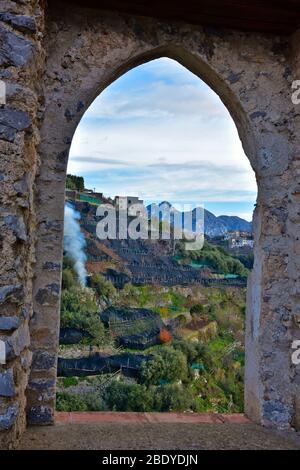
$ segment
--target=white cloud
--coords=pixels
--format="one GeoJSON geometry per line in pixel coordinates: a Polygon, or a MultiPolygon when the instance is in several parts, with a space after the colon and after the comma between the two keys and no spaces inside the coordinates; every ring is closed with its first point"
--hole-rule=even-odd
{"type": "Polygon", "coordinates": [[[103,95],[94,102],[89,109],[90,117],[101,119],[113,119],[117,120],[146,118],[151,120],[159,118],[190,116],[194,115],[200,118],[227,118],[227,111],[220,106],[217,98],[208,96],[206,88],[200,87],[196,84],[176,83],[168,83],[160,81],[155,81],[149,85],[133,92],[126,97],[123,90],[108,92],[103,92],[103,95]]]}
{"type": "Polygon", "coordinates": [[[96,99],[83,118],[74,136],[70,156],[68,172],[85,175],[88,186],[96,187],[109,195],[120,194],[136,194],[147,200],[185,200],[208,201],[225,200],[229,201],[254,200],[257,189],[254,174],[244,153],[234,124],[228,112],[215,93],[200,80],[177,63],[169,59],[159,59],[137,68],[122,77],[109,87],[96,99]]]}

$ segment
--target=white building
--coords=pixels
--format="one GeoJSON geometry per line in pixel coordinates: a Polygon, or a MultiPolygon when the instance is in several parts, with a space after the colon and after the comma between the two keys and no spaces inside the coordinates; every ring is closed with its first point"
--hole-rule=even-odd
{"type": "Polygon", "coordinates": [[[254,244],[254,240],[252,239],[242,238],[234,239],[235,238],[231,239],[231,248],[240,248],[248,246],[249,247],[253,248],[254,244]]]}
{"type": "Polygon", "coordinates": [[[144,205],[144,201],[135,196],[116,196],[114,200],[116,207],[120,210],[127,210],[127,208],[129,209],[132,205],[141,204],[139,205],[144,205]]]}

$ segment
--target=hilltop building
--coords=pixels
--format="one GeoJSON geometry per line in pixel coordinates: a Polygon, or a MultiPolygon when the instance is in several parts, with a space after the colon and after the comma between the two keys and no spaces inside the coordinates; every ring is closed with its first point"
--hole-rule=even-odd
{"type": "Polygon", "coordinates": [[[246,247],[253,248],[254,242],[254,241],[251,234],[247,232],[236,230],[232,231],[228,231],[224,236],[224,240],[227,240],[229,243],[229,247],[232,248],[241,248],[246,247]]]}
{"type": "Polygon", "coordinates": [[[133,205],[137,204],[141,204],[144,205],[144,201],[140,199],[136,196],[115,196],[114,201],[116,207],[120,209],[124,209],[129,208],[133,205]]]}

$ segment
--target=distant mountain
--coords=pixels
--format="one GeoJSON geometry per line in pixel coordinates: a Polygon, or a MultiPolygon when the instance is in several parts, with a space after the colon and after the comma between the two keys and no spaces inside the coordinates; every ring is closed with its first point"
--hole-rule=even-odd
{"type": "Polygon", "coordinates": [[[226,215],[216,216],[210,212],[204,209],[204,228],[205,234],[211,237],[219,236],[224,234],[229,231],[236,230],[252,233],[252,223],[245,220],[237,216],[228,216],[226,215]]]}
{"type": "MultiPolygon", "coordinates": [[[[180,214],[178,210],[173,207],[169,202],[165,201],[159,204],[160,208],[163,205],[169,208],[171,214],[171,222],[176,226],[183,224],[184,219],[189,220],[192,212],[192,230],[196,232],[196,217],[197,209],[200,213],[204,210],[204,234],[210,237],[222,236],[227,232],[233,230],[239,230],[251,233],[252,231],[252,223],[245,220],[237,216],[228,216],[226,215],[216,216],[208,210],[201,208],[196,208],[189,212],[184,212],[180,214]]],[[[151,206],[147,207],[149,214],[151,206]]]]}
{"type": "Polygon", "coordinates": [[[238,230],[248,232],[252,232],[252,223],[245,220],[237,216],[232,216],[222,215],[217,218],[228,228],[226,229],[230,231],[233,230],[238,230]]]}

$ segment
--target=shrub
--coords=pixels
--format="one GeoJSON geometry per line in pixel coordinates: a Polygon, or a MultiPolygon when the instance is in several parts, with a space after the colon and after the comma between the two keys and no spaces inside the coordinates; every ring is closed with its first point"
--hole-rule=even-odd
{"type": "Polygon", "coordinates": [[[206,342],[215,338],[218,334],[218,325],[216,321],[211,321],[210,323],[199,330],[198,334],[198,338],[200,341],[205,343],[206,342]]]}
{"type": "Polygon", "coordinates": [[[109,409],[116,411],[133,411],[137,412],[162,411],[184,411],[191,408],[193,401],[193,397],[190,390],[180,385],[169,384],[157,387],[152,386],[147,389],[144,385],[136,384],[127,384],[123,382],[118,382],[114,381],[106,390],[106,402],[109,409]]]}
{"type": "Polygon", "coordinates": [[[151,360],[142,363],[141,372],[141,381],[148,385],[158,385],[161,381],[174,382],[180,380],[186,380],[188,372],[186,356],[180,351],[169,347],[164,347],[151,360]]]}
{"type": "Polygon", "coordinates": [[[86,404],[83,399],[80,395],[67,393],[63,392],[64,393],[57,393],[56,402],[56,407],[57,411],[87,411],[87,407],[86,404]]]}
{"type": "Polygon", "coordinates": [[[87,407],[87,411],[102,411],[106,410],[106,407],[102,398],[97,392],[90,392],[83,395],[86,406],[87,407]]]}
{"type": "Polygon", "coordinates": [[[62,289],[69,289],[75,285],[76,283],[73,271],[69,268],[65,268],[67,269],[63,269],[62,274],[62,289]]]}
{"type": "Polygon", "coordinates": [[[140,412],[151,411],[153,410],[153,396],[152,389],[147,389],[144,385],[136,384],[128,384],[121,382],[114,381],[110,384],[106,390],[106,401],[109,409],[117,411],[136,411],[140,412]]]}
{"type": "Polygon", "coordinates": [[[78,383],[78,378],[76,377],[64,377],[63,380],[63,385],[66,389],[67,388],[71,386],[76,386],[78,383]]]}
{"type": "Polygon", "coordinates": [[[187,323],[188,322],[186,316],[182,314],[180,314],[173,320],[173,324],[175,328],[183,328],[187,323]]]}
{"type": "Polygon", "coordinates": [[[184,307],[185,301],[185,297],[177,292],[173,291],[172,291],[170,295],[172,303],[172,307],[173,306],[175,310],[182,310],[184,307]]]}
{"type": "Polygon", "coordinates": [[[201,304],[196,304],[194,305],[190,308],[190,312],[192,316],[195,315],[197,315],[203,312],[204,310],[204,306],[201,304]]]}
{"type": "Polygon", "coordinates": [[[74,411],[102,411],[105,409],[102,398],[98,395],[94,393],[80,394],[71,393],[63,392],[58,392],[56,398],[56,411],[68,411],[66,412],[74,411]]]}
{"type": "Polygon", "coordinates": [[[181,351],[186,357],[189,364],[191,364],[197,360],[203,358],[204,348],[204,347],[203,343],[199,342],[193,342],[186,340],[175,340],[177,341],[173,341],[172,346],[175,350],[181,351]]]}
{"type": "Polygon", "coordinates": [[[162,328],[160,331],[159,338],[162,343],[168,343],[172,340],[172,336],[170,332],[166,329],[162,328]]]}
{"type": "Polygon", "coordinates": [[[84,179],[83,177],[69,174],[67,174],[66,183],[66,188],[72,190],[84,191],[83,190],[85,186],[84,183],[84,179]]]}
{"type": "Polygon", "coordinates": [[[75,263],[73,259],[66,255],[64,255],[63,258],[63,269],[71,269],[75,275],[75,272],[74,267],[75,263]]]}
{"type": "Polygon", "coordinates": [[[157,388],[155,393],[154,404],[155,410],[164,412],[169,411],[186,411],[192,407],[193,401],[193,396],[190,390],[186,387],[180,385],[172,384],[167,384],[157,388]]]}
{"type": "Polygon", "coordinates": [[[109,281],[99,274],[93,274],[90,278],[90,286],[97,292],[98,296],[104,298],[112,300],[116,295],[116,290],[114,286],[111,281],[109,281]]]}
{"type": "Polygon", "coordinates": [[[71,289],[62,291],[61,302],[61,327],[71,327],[86,331],[93,337],[93,344],[100,345],[105,341],[105,332],[104,327],[100,319],[97,305],[94,293],[91,289],[78,286],[73,286],[71,289]]]}

